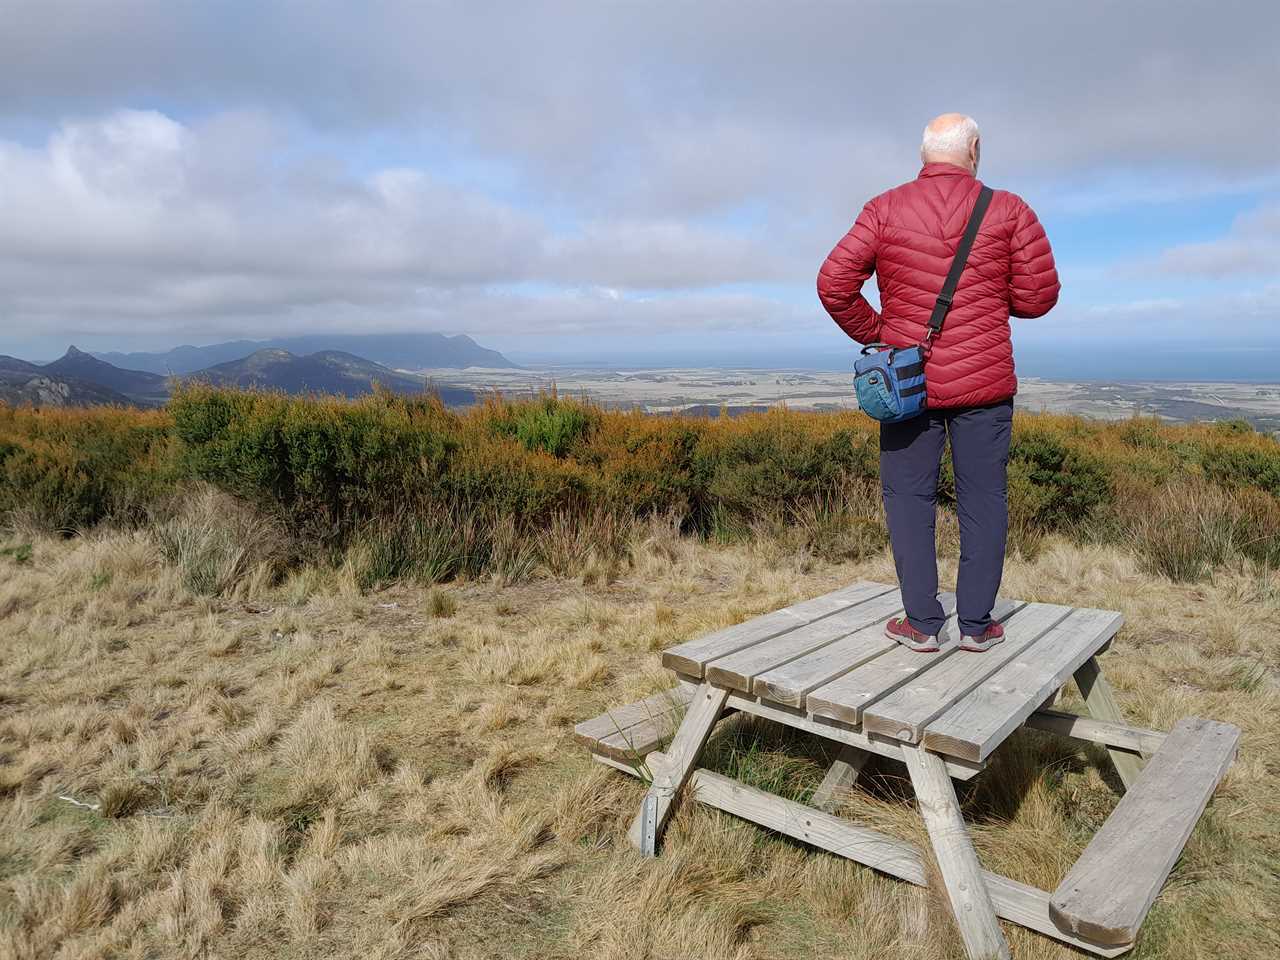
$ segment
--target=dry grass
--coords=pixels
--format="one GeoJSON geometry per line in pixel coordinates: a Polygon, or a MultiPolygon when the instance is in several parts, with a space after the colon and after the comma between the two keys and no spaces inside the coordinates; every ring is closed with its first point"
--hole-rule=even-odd
{"type": "MultiPolygon", "coordinates": [[[[601,958],[951,958],[959,949],[939,897],[689,803],[680,806],[659,859],[645,862],[624,841],[641,784],[592,763],[569,736],[574,722],[666,686],[658,651],[675,642],[862,577],[892,580],[889,556],[857,541],[844,562],[766,542],[714,548],[679,537],[672,521],[655,521],[594,557],[567,527],[553,534],[564,579],[531,579],[525,560],[511,560],[512,584],[475,581],[361,593],[351,571],[301,570],[278,585],[242,572],[222,597],[199,596],[146,532],[95,535],[70,542],[35,538],[29,559],[0,556],[0,957],[601,958]]],[[[1128,553],[1049,540],[1008,568],[1007,595],[1121,609],[1129,621],[1105,663],[1133,722],[1164,729],[1186,713],[1232,721],[1246,730],[1242,754],[1151,916],[1135,957],[1259,960],[1280,954],[1273,918],[1280,912],[1280,748],[1273,729],[1280,702],[1280,582],[1274,572],[1219,572],[1212,584],[1185,585],[1154,578],[1128,553]]],[[[1051,889],[1115,802],[1102,755],[1026,732],[1002,748],[996,768],[961,792],[985,863],[1016,878],[1051,889]]],[[[713,739],[713,765],[801,800],[818,784],[828,754],[806,739],[739,717],[713,739]]],[[[882,762],[844,799],[843,814],[922,842],[902,768],[882,762]]],[[[1006,927],[1016,956],[1044,960],[1078,955],[1013,926],[1006,927]]],[[[804,520],[808,542],[835,542],[817,514],[804,520]]],[[[943,579],[954,578],[955,555],[943,560],[943,579]]]]}

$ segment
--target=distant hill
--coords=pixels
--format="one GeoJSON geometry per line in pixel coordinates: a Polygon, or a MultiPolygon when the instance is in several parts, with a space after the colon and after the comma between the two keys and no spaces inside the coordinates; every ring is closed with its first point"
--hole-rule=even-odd
{"type": "Polygon", "coordinates": [[[12,357],[0,355],[0,400],[14,405],[30,405],[42,407],[81,406],[106,404],[131,405],[130,398],[109,388],[75,378],[51,375],[41,366],[12,357]]]}
{"type": "Polygon", "coordinates": [[[416,334],[314,335],[258,341],[240,340],[201,346],[184,345],[162,353],[127,353],[111,352],[94,354],[100,359],[117,366],[159,374],[187,374],[246,357],[265,349],[283,350],[298,356],[313,355],[320,352],[337,351],[357,355],[387,366],[402,369],[455,368],[476,367],[519,368],[500,353],[480,346],[466,335],[447,336],[437,333],[416,334]]]}
{"type": "Polygon", "coordinates": [[[167,377],[153,373],[131,369],[125,369],[99,359],[76,348],[73,344],[62,357],[39,368],[43,375],[57,379],[68,379],[96,385],[123,395],[144,405],[163,403],[168,395],[167,377]]]}
{"type": "Polygon", "coordinates": [[[0,371],[12,372],[15,373],[19,372],[36,373],[41,369],[40,365],[9,356],[5,355],[0,355],[0,371]]]}
{"type": "MultiPolygon", "coordinates": [[[[385,366],[342,351],[331,350],[300,356],[282,349],[260,349],[246,357],[215,365],[192,373],[188,379],[220,386],[279,389],[289,393],[317,392],[352,397],[370,393],[375,382],[395,392],[409,394],[425,392],[428,384],[424,378],[399,373],[385,366]]],[[[436,390],[448,406],[468,405],[474,402],[474,392],[462,388],[438,386],[436,390]]]]}

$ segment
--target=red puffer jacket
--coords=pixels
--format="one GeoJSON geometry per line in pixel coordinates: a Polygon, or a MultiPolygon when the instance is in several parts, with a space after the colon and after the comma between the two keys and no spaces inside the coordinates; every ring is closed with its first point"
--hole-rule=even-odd
{"type": "MultiPolygon", "coordinates": [[[[969,171],[950,163],[928,163],[916,179],[873,198],[864,207],[852,228],[831,252],[819,272],[817,285],[822,304],[848,336],[864,344],[878,341],[904,347],[919,343],[982,185],[969,171]],[[881,295],[881,313],[877,313],[859,291],[874,270],[881,295]]],[[[990,404],[1007,399],[1017,392],[1008,317],[1038,318],[1056,304],[1060,287],[1049,241],[1033,210],[1017,195],[996,189],[977,236],[940,335],[936,337],[926,367],[928,408],[943,408],[990,404]]]]}

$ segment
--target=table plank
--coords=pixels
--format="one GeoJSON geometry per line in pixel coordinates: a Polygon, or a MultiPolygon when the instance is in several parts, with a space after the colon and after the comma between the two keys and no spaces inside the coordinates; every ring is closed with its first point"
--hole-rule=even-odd
{"type": "MultiPolygon", "coordinates": [[[[899,611],[895,611],[877,622],[807,654],[768,670],[757,676],[752,685],[753,692],[772,701],[794,706],[803,706],[808,692],[895,648],[898,644],[884,635],[883,623],[899,611]]],[[[950,619],[955,610],[955,597],[952,592],[938,596],[945,613],[950,619]]]]}
{"type": "MultiPolygon", "coordinates": [[[[946,638],[941,650],[935,653],[917,653],[895,643],[892,648],[871,660],[812,690],[805,695],[803,706],[815,716],[830,718],[854,725],[861,724],[866,707],[922,674],[944,662],[958,652],[958,630],[953,617],[945,627],[946,638]]],[[[1003,622],[1026,605],[1021,601],[997,600],[992,617],[1003,622]]]]}
{"type": "Polygon", "coordinates": [[[1034,644],[1072,611],[1068,606],[1034,603],[1027,606],[1008,620],[1004,642],[983,653],[961,652],[868,706],[863,712],[863,727],[869,732],[877,732],[910,743],[918,743],[927,724],[1021,652],[1034,644]]]}
{"type": "Polygon", "coordinates": [[[1037,642],[1025,648],[928,725],[924,732],[924,745],[935,751],[974,760],[983,760],[1053,692],[1060,688],[1080,665],[1115,634],[1124,620],[1119,612],[1094,609],[1074,609],[1037,642]]]}
{"type": "Polygon", "coordinates": [[[895,589],[881,595],[871,598],[816,621],[710,662],[705,667],[705,678],[718,685],[746,692],[752,691],[752,681],[757,675],[824,647],[843,637],[877,622],[882,622],[902,610],[900,592],[895,589]]]}
{"type": "MultiPolygon", "coordinates": [[[[730,691],[725,710],[735,710],[777,722],[832,741],[853,746],[899,762],[903,761],[903,746],[895,740],[878,735],[868,735],[855,726],[824,718],[814,718],[804,709],[770,702],[754,695],[730,691]]],[[[944,761],[953,780],[969,780],[984,769],[987,765],[945,756],[944,761]]],[[[681,682],[687,682],[689,678],[681,677],[681,682]]]]}
{"type": "Polygon", "coordinates": [[[862,581],[821,596],[757,617],[667,649],[663,652],[662,661],[664,666],[682,674],[702,678],[707,662],[787,632],[894,589],[888,585],[862,581]]]}

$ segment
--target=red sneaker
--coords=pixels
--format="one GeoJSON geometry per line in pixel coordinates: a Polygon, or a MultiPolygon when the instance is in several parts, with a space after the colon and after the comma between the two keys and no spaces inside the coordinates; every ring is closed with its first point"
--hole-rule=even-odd
{"type": "Polygon", "coordinates": [[[993,621],[980,636],[963,635],[961,639],[960,650],[975,652],[984,652],[1004,640],[1004,631],[1002,625],[993,621]]]}
{"type": "Polygon", "coordinates": [[[884,631],[886,637],[896,641],[914,652],[924,653],[937,652],[940,646],[936,635],[926,635],[916,630],[911,626],[906,616],[888,619],[884,631]]]}

